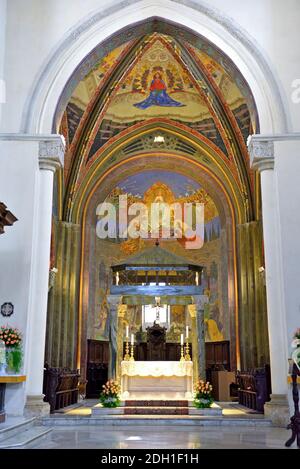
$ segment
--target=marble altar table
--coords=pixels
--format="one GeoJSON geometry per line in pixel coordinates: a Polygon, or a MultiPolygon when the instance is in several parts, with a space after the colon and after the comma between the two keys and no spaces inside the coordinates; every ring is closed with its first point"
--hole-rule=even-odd
{"type": "Polygon", "coordinates": [[[193,387],[193,361],[121,361],[121,381],[122,399],[162,400],[165,399],[192,399],[193,387]]]}

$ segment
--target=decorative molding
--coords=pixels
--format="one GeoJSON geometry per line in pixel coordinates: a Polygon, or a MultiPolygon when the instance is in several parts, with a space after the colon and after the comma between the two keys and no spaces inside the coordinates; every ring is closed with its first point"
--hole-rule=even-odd
{"type": "Polygon", "coordinates": [[[45,170],[50,170],[54,171],[62,166],[64,161],[65,141],[62,136],[55,136],[55,137],[44,139],[39,140],[39,163],[40,169],[45,170]]]}
{"type": "Polygon", "coordinates": [[[63,146],[65,146],[65,140],[63,136],[64,135],[56,134],[41,134],[19,133],[0,133],[0,141],[38,141],[36,142],[43,141],[57,141],[59,138],[61,141],[63,146]]]}
{"type": "Polygon", "coordinates": [[[65,147],[64,142],[61,137],[55,139],[39,140],[39,166],[41,170],[50,170],[55,172],[57,168],[58,169],[63,165],[64,157],[64,153],[65,147]]]}
{"type": "Polygon", "coordinates": [[[274,169],[275,158],[274,145],[275,142],[286,141],[295,141],[300,140],[300,134],[298,131],[297,133],[271,134],[267,134],[263,135],[259,134],[252,135],[248,137],[248,141],[247,143],[250,156],[251,165],[252,169],[258,170],[259,172],[270,169],[274,169]]]}
{"type": "Polygon", "coordinates": [[[258,138],[254,135],[248,139],[248,148],[250,156],[251,165],[252,169],[257,170],[260,172],[265,170],[274,169],[274,143],[272,139],[262,138],[258,138]]]}
{"type": "Polygon", "coordinates": [[[174,135],[165,131],[158,130],[154,130],[154,131],[138,137],[134,140],[122,148],[122,153],[126,155],[142,151],[155,150],[162,150],[175,151],[181,153],[192,155],[197,154],[197,148],[174,135]],[[163,139],[158,142],[154,141],[158,137],[163,139]]]}
{"type": "Polygon", "coordinates": [[[40,169],[55,171],[63,165],[64,160],[65,144],[65,140],[63,136],[58,134],[35,134],[13,133],[2,133],[0,136],[0,141],[9,141],[13,142],[17,141],[30,142],[38,142],[38,149],[39,165],[40,169]]]}
{"type": "Polygon", "coordinates": [[[14,305],[10,302],[6,302],[1,305],[1,312],[2,316],[6,317],[10,317],[14,312],[14,305]]]}

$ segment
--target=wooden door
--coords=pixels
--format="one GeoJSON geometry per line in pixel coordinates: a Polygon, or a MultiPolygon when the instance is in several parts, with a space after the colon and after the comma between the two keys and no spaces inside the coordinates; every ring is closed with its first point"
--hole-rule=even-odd
{"type": "Polygon", "coordinates": [[[88,351],[87,374],[87,385],[86,398],[98,398],[102,390],[102,385],[105,384],[108,378],[109,349],[109,343],[105,341],[88,340],[88,351]]]}

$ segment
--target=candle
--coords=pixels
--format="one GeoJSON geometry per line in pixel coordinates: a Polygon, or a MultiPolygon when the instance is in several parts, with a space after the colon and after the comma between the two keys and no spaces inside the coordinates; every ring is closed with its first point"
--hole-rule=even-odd
{"type": "Polygon", "coordinates": [[[131,345],[134,345],[134,334],[131,334],[131,345]]]}
{"type": "Polygon", "coordinates": [[[182,333],[181,335],[181,346],[183,346],[184,342],[184,337],[182,333]]]}
{"type": "Polygon", "coordinates": [[[189,326],[186,326],[186,338],[189,338],[189,326]]]}
{"type": "Polygon", "coordinates": [[[126,339],[130,338],[129,337],[129,327],[130,326],[126,325],[126,339]]]}

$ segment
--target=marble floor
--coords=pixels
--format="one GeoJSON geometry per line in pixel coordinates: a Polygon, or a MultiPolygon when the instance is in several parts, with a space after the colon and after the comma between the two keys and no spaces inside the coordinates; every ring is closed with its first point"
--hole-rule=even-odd
{"type": "Polygon", "coordinates": [[[119,449],[207,449],[243,449],[254,449],[265,448],[282,449],[286,440],[290,436],[290,432],[283,428],[269,427],[236,427],[232,426],[224,427],[206,427],[192,428],[188,426],[177,427],[173,425],[147,428],[142,426],[134,428],[130,427],[107,427],[103,428],[97,427],[85,426],[79,426],[54,427],[52,432],[43,439],[36,443],[32,448],[47,449],[119,449]]]}

